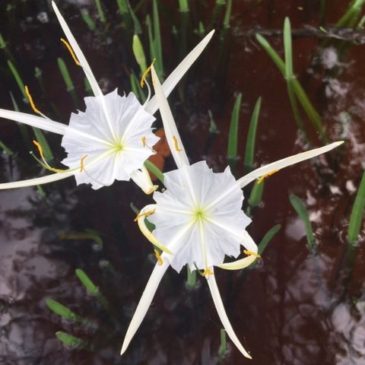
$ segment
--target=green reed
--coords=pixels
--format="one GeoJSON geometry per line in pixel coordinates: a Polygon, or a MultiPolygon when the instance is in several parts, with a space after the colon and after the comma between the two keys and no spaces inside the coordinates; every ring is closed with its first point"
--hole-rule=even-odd
{"type": "Polygon", "coordinates": [[[355,199],[352,209],[350,217],[348,230],[347,235],[347,240],[350,246],[356,246],[358,241],[359,234],[360,232],[364,214],[365,202],[365,172],[363,172],[361,180],[355,199]]]}
{"type": "Polygon", "coordinates": [[[280,230],[281,229],[281,225],[279,223],[268,230],[258,245],[258,254],[261,255],[263,254],[266,249],[268,245],[280,230]]]}
{"type": "Polygon", "coordinates": [[[162,184],[164,181],[164,176],[162,171],[152,162],[148,160],[146,160],[144,164],[144,165],[150,173],[152,173],[162,184]]]}
{"type": "Polygon", "coordinates": [[[223,21],[223,28],[227,29],[230,28],[230,23],[232,12],[232,1],[234,0],[227,0],[226,9],[223,21]]]}
{"type": "Polygon", "coordinates": [[[95,0],[95,3],[98,15],[99,18],[102,23],[106,23],[106,18],[104,10],[102,5],[101,0],[95,0]]]}
{"type": "Polygon", "coordinates": [[[71,349],[83,349],[87,347],[88,343],[84,340],[80,338],[63,331],[57,331],[55,334],[57,338],[62,344],[71,349]]]}
{"type": "Polygon", "coordinates": [[[251,215],[251,210],[256,207],[260,205],[262,201],[264,188],[265,184],[264,180],[257,180],[259,181],[255,181],[249,196],[248,201],[249,206],[247,210],[247,214],[251,215]]]}
{"type": "Polygon", "coordinates": [[[120,14],[123,16],[125,16],[129,14],[129,5],[127,0],[117,0],[118,9],[120,14]]]}
{"type": "MultiPolygon", "coordinates": [[[[53,154],[51,149],[44,134],[40,129],[32,127],[32,129],[35,135],[35,137],[38,143],[42,146],[44,154],[45,160],[49,161],[53,160],[53,154]]],[[[25,93],[25,85],[16,67],[12,61],[8,60],[7,59],[7,63],[10,71],[15,80],[18,87],[23,96],[23,100],[27,102],[27,97],[25,93]]]]}
{"type": "Polygon", "coordinates": [[[246,142],[244,158],[244,166],[246,170],[251,170],[254,166],[254,158],[256,139],[257,130],[258,124],[261,108],[262,103],[262,99],[260,96],[257,100],[252,113],[249,126],[246,142]]]}
{"type": "Polygon", "coordinates": [[[294,97],[298,101],[315,129],[318,132],[319,136],[324,143],[329,142],[325,132],[320,115],[316,110],[310,100],[305,91],[297,79],[293,69],[293,54],[291,42],[291,32],[289,19],[286,18],[284,25],[284,34],[285,54],[286,60],[284,61],[265,38],[261,34],[256,34],[256,38],[258,42],[270,57],[286,80],[288,87],[288,92],[291,99],[291,105],[293,109],[295,118],[299,124],[298,110],[293,102],[294,97]]]}
{"type": "Polygon", "coordinates": [[[59,302],[51,298],[47,298],[46,300],[46,304],[49,310],[60,317],[69,321],[77,323],[88,323],[90,322],[77,314],[66,306],[59,302]]]}
{"type": "Polygon", "coordinates": [[[132,47],[133,53],[137,63],[139,65],[141,76],[147,69],[147,65],[146,58],[143,46],[139,37],[137,34],[134,34],[132,43],[132,47]]]}
{"type": "Polygon", "coordinates": [[[190,11],[189,6],[189,1],[187,0],[179,0],[179,11],[185,13],[190,11]]]}
{"type": "Polygon", "coordinates": [[[234,105],[232,110],[230,124],[228,140],[227,153],[227,158],[230,166],[233,169],[236,163],[238,156],[238,138],[239,126],[240,114],[242,102],[242,93],[240,93],[236,96],[234,105]]]}
{"type": "Polygon", "coordinates": [[[348,28],[355,27],[360,19],[362,10],[365,3],[365,0],[353,0],[350,4],[343,16],[338,20],[335,26],[339,28],[346,27],[348,28]]]}
{"type": "Polygon", "coordinates": [[[91,16],[90,15],[88,10],[84,8],[80,9],[80,12],[82,19],[87,26],[89,30],[93,32],[96,30],[96,26],[95,22],[91,16]]]}
{"type": "Polygon", "coordinates": [[[222,360],[226,357],[228,353],[227,338],[226,332],[224,328],[220,329],[220,345],[218,351],[218,357],[221,361],[222,360]]]}

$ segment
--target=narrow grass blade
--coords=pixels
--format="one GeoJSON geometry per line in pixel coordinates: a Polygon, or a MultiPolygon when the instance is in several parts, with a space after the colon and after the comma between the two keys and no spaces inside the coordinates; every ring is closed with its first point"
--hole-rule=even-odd
{"type": "Polygon", "coordinates": [[[268,245],[274,237],[279,231],[281,229],[281,225],[280,224],[276,224],[278,225],[273,226],[264,236],[260,242],[258,246],[258,254],[261,255],[263,254],[268,245]]]}
{"type": "Polygon", "coordinates": [[[256,102],[251,118],[247,137],[245,150],[244,161],[244,167],[248,170],[252,170],[254,163],[254,156],[256,139],[256,135],[259,118],[262,103],[262,99],[263,98],[259,97],[256,102]]]}
{"type": "Polygon", "coordinates": [[[293,72],[293,61],[292,46],[292,42],[291,27],[289,18],[286,17],[284,21],[284,26],[283,39],[284,43],[285,65],[285,77],[287,81],[295,77],[294,73],[293,72]]]}
{"type": "Polygon", "coordinates": [[[59,341],[63,343],[63,345],[64,345],[72,349],[78,349],[87,347],[87,342],[78,337],[76,337],[72,335],[62,331],[57,331],[55,334],[59,341]]]}
{"type": "MultiPolygon", "coordinates": [[[[295,77],[291,82],[291,86],[297,98],[303,109],[307,115],[313,126],[319,134],[322,141],[326,143],[329,141],[326,135],[323,127],[321,118],[309,99],[306,93],[299,82],[295,77]]],[[[259,34],[256,34],[256,38],[258,42],[263,48],[278,68],[282,74],[285,79],[286,75],[286,67],[285,63],[281,58],[278,53],[274,50],[270,44],[264,37],[259,34]]]]}
{"type": "MultiPolygon", "coordinates": [[[[20,131],[21,136],[23,141],[29,149],[32,148],[32,142],[29,133],[28,127],[22,123],[15,123],[17,124],[20,131]]],[[[13,94],[10,91],[10,97],[15,111],[20,111],[19,107],[15,99],[13,94]]]]}
{"type": "Polygon", "coordinates": [[[232,111],[230,125],[228,140],[227,157],[230,165],[233,169],[235,163],[237,159],[238,141],[238,134],[240,114],[241,107],[242,101],[242,93],[239,93],[236,98],[232,111]]]}
{"type": "Polygon", "coordinates": [[[130,76],[130,83],[132,92],[135,94],[142,103],[146,101],[146,97],[140,85],[139,81],[134,73],[131,73],[130,76]]]}
{"type": "Polygon", "coordinates": [[[189,10],[189,0],[179,0],[179,11],[184,13],[189,12],[190,8],[189,10]]]}
{"type": "Polygon", "coordinates": [[[307,245],[309,250],[313,253],[315,250],[315,239],[311,223],[309,219],[309,214],[303,201],[297,196],[293,194],[290,194],[289,199],[292,206],[304,224],[307,238],[307,245]]]}
{"type": "Polygon", "coordinates": [[[46,299],[46,304],[49,310],[56,314],[57,315],[65,319],[75,322],[80,322],[81,317],[67,307],[62,304],[59,302],[50,298],[46,299]]]}
{"type": "Polygon", "coordinates": [[[224,10],[225,4],[226,6],[226,1],[224,0],[216,0],[215,3],[214,10],[213,8],[213,13],[211,17],[210,24],[209,28],[211,29],[215,28],[218,24],[218,22],[220,19],[224,10]]]}
{"type": "Polygon", "coordinates": [[[91,17],[88,10],[85,8],[83,8],[80,10],[81,16],[83,20],[87,26],[92,32],[95,31],[96,27],[96,25],[94,21],[91,17]]]}
{"type": "Polygon", "coordinates": [[[147,67],[146,59],[144,49],[139,37],[136,33],[133,37],[132,47],[134,56],[138,65],[139,65],[140,69],[141,75],[146,71],[147,67]]]}
{"type": "Polygon", "coordinates": [[[75,273],[77,277],[90,295],[97,296],[100,294],[99,288],[97,287],[85,272],[81,269],[77,269],[76,268],[75,273]]]}
{"type": "MultiPolygon", "coordinates": [[[[149,45],[150,56],[150,60],[154,61],[157,57],[157,51],[155,45],[152,27],[152,24],[151,17],[148,15],[147,14],[146,21],[148,35],[149,45]]],[[[156,65],[157,67],[159,66],[157,65],[156,65]]]]}
{"type": "Polygon", "coordinates": [[[284,62],[279,55],[273,48],[267,40],[262,35],[258,34],[256,34],[256,39],[258,42],[267,53],[272,60],[278,68],[284,77],[285,75],[285,64],[284,62]]]}
{"type": "Polygon", "coordinates": [[[232,1],[234,0],[227,0],[226,10],[225,13],[223,23],[223,27],[226,29],[230,28],[230,23],[232,11],[232,1]]]}
{"type": "Polygon", "coordinates": [[[365,0],[353,0],[344,14],[335,25],[338,28],[346,27],[350,28],[355,26],[358,21],[361,14],[361,12],[365,2],[365,0]]]}
{"type": "Polygon", "coordinates": [[[23,96],[24,100],[27,100],[25,93],[25,85],[17,69],[11,60],[7,60],[7,63],[11,73],[13,76],[19,89],[23,96]]]}
{"type": "Polygon", "coordinates": [[[364,214],[365,202],[365,171],[363,173],[359,187],[356,196],[352,209],[349,224],[347,236],[348,243],[352,246],[356,246],[361,228],[363,218],[364,214]]]}
{"type": "Polygon", "coordinates": [[[129,13],[128,4],[127,0],[117,0],[118,10],[119,8],[119,13],[123,16],[127,15],[129,13]]]}
{"type": "Polygon", "coordinates": [[[142,32],[142,28],[140,22],[133,9],[129,4],[129,1],[128,3],[128,7],[129,13],[133,23],[134,33],[135,34],[141,34],[142,32]]]}
{"type": "Polygon", "coordinates": [[[162,171],[152,162],[148,160],[146,160],[144,164],[144,165],[150,173],[152,173],[162,184],[164,181],[164,176],[162,171]]]}
{"type": "Polygon", "coordinates": [[[287,88],[289,99],[290,104],[298,129],[305,135],[306,135],[305,128],[304,130],[304,125],[299,109],[298,103],[295,94],[294,90],[293,79],[289,79],[288,81],[287,79],[287,88]]]}
{"type": "Polygon", "coordinates": [[[32,127],[35,137],[37,141],[41,146],[43,150],[45,160],[48,161],[52,161],[54,158],[54,156],[51,149],[49,144],[44,133],[43,133],[41,129],[32,127]]]}
{"type": "Polygon", "coordinates": [[[88,96],[89,95],[93,94],[93,92],[90,84],[87,78],[85,76],[84,78],[84,86],[85,92],[88,96]]]}
{"type": "Polygon", "coordinates": [[[249,206],[252,208],[254,208],[260,205],[262,201],[262,198],[264,189],[264,185],[265,185],[264,181],[256,181],[251,191],[248,201],[249,206]]]}
{"type": "Polygon", "coordinates": [[[226,332],[224,328],[223,327],[220,331],[220,345],[218,351],[218,356],[220,360],[223,360],[226,356],[228,354],[227,339],[226,332]]]}
{"type": "Polygon", "coordinates": [[[81,283],[85,288],[88,294],[96,298],[103,307],[109,312],[110,312],[110,307],[108,302],[104,295],[101,293],[98,286],[94,284],[94,283],[88,275],[81,269],[79,268],[75,270],[75,273],[77,277],[81,283]]]}
{"type": "Polygon", "coordinates": [[[69,92],[74,91],[75,88],[71,77],[69,72],[67,66],[62,58],[59,57],[57,60],[58,67],[63,79],[66,86],[66,90],[69,92]]]}
{"type": "Polygon", "coordinates": [[[322,121],[320,116],[309,99],[306,93],[297,79],[292,79],[292,86],[295,93],[302,107],[303,108],[312,124],[319,134],[323,142],[327,144],[329,141],[322,124],[322,121]]]}
{"type": "Polygon", "coordinates": [[[152,11],[153,30],[154,44],[156,55],[156,63],[155,67],[158,71],[157,73],[159,77],[160,80],[163,79],[164,71],[163,64],[162,45],[161,38],[160,21],[159,16],[158,5],[157,0],[153,0],[153,13],[152,11]]]}
{"type": "Polygon", "coordinates": [[[95,0],[95,4],[97,9],[97,11],[99,18],[102,23],[106,23],[106,19],[105,15],[101,1],[102,0],[95,0]]]}
{"type": "Polygon", "coordinates": [[[206,33],[206,30],[203,22],[201,21],[199,21],[198,28],[196,31],[201,38],[203,38],[206,33]]]}
{"type": "Polygon", "coordinates": [[[0,49],[5,49],[6,47],[6,43],[1,33],[0,34],[0,49]]]}
{"type": "MultiPolygon", "coordinates": [[[[49,161],[53,159],[53,155],[50,147],[45,136],[41,130],[37,128],[32,128],[34,132],[36,140],[40,143],[43,149],[44,155],[46,160],[49,161]]],[[[14,64],[9,60],[7,62],[10,70],[26,102],[27,98],[25,94],[25,85],[21,77],[14,64]]]]}

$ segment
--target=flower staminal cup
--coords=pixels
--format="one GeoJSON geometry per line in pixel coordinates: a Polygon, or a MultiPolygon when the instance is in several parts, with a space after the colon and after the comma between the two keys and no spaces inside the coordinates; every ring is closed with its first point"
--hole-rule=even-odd
{"type": "Polygon", "coordinates": [[[245,357],[252,358],[240,342],[231,325],[225,310],[214,275],[214,267],[230,270],[242,269],[250,265],[259,257],[257,246],[245,229],[251,220],[242,212],[243,193],[241,189],[254,180],[266,177],[283,168],[329,151],[343,143],[338,142],[286,158],[260,168],[241,178],[236,180],[228,167],[221,173],[214,173],[203,160],[190,165],[183,145],[167,101],[154,69],[152,67],[152,78],[167,139],[174,159],[178,168],[165,174],[164,179],[166,190],[162,192],[155,192],[153,196],[155,203],[143,208],[137,219],[143,233],[153,243],[158,243],[169,249],[173,254],[163,252],[150,277],[127,330],[121,351],[122,355],[127,349],[129,344],[141,323],[152,301],[160,281],[169,266],[179,272],[186,263],[192,269],[198,268],[206,279],[217,311],[222,324],[231,340],[245,357]],[[240,253],[240,247],[244,245],[246,257],[229,263],[224,263],[225,256],[237,257],[240,253]],[[146,214],[155,227],[153,232],[147,231],[144,221],[146,214]]]}
{"type": "MultiPolygon", "coordinates": [[[[44,177],[9,183],[0,184],[0,189],[6,189],[38,185],[60,180],[71,176],[75,176],[77,184],[85,183],[90,184],[95,189],[112,184],[116,180],[132,180],[147,193],[152,193],[155,188],[143,163],[154,153],[153,148],[158,139],[152,130],[153,115],[158,109],[156,98],[152,97],[144,105],[140,104],[133,93],[121,97],[116,90],[104,96],[88,63],[77,42],[53,0],[52,6],[67,39],[62,41],[70,52],[74,60],[83,70],[95,96],[85,98],[86,110],[83,112],[73,113],[68,126],[51,120],[43,115],[35,106],[32,100],[30,100],[33,110],[41,116],[32,115],[8,110],[0,109],[0,117],[42,129],[46,131],[59,134],[63,136],[61,144],[67,152],[67,156],[62,162],[68,169],[63,170],[51,168],[47,163],[41,164],[54,173],[44,177]]],[[[214,32],[212,31],[189,53],[165,81],[163,87],[164,91],[168,96],[209,42],[214,32]]],[[[38,147],[42,156],[41,146],[38,147]]]]}

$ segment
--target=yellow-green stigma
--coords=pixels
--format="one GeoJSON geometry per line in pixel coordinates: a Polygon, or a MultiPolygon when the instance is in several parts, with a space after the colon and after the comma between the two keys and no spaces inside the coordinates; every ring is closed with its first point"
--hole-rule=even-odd
{"type": "Polygon", "coordinates": [[[207,216],[207,215],[204,209],[200,208],[196,208],[193,213],[193,217],[194,221],[198,222],[199,221],[201,222],[205,220],[207,216]]]}
{"type": "Polygon", "coordinates": [[[113,150],[117,153],[122,152],[124,150],[124,146],[122,142],[114,142],[113,146],[113,150]]]}

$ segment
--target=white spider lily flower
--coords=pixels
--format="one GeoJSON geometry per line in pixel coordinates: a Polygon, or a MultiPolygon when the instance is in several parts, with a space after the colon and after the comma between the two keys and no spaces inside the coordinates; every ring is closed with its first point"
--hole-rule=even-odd
{"type": "MultiPolygon", "coordinates": [[[[88,183],[95,189],[112,184],[116,180],[127,180],[132,179],[146,193],[151,193],[156,190],[144,165],[144,161],[154,153],[152,147],[159,140],[152,132],[153,115],[158,109],[156,98],[152,97],[144,105],[140,104],[132,92],[127,96],[119,96],[116,90],[108,94],[103,94],[89,65],[77,42],[55,3],[52,1],[53,8],[67,39],[64,43],[67,47],[76,63],[82,68],[95,96],[85,98],[86,108],[85,112],[72,113],[68,126],[51,120],[38,111],[30,99],[32,107],[41,117],[24,113],[0,109],[0,117],[11,120],[62,135],[62,144],[68,156],[61,162],[70,169],[62,170],[54,169],[45,164],[54,173],[43,177],[20,181],[0,184],[0,189],[7,189],[38,185],[60,180],[71,176],[75,176],[77,184],[88,183]]],[[[164,95],[169,95],[180,80],[206,47],[213,35],[213,30],[188,54],[166,80],[163,85],[164,95]]]]}
{"type": "Polygon", "coordinates": [[[153,197],[156,203],[143,208],[137,218],[141,230],[152,243],[167,248],[172,254],[164,250],[150,277],[128,328],[121,350],[123,355],[139,327],[152,301],[160,281],[169,266],[179,272],[184,264],[203,270],[217,311],[222,324],[231,340],[245,357],[252,358],[240,342],[233,329],[227,316],[217,285],[214,274],[214,266],[230,270],[242,269],[252,264],[259,255],[257,246],[245,229],[251,220],[242,212],[243,193],[241,189],[252,181],[263,178],[281,169],[329,151],[344,142],[337,142],[289,157],[259,168],[236,181],[228,167],[223,173],[214,173],[204,161],[190,165],[170,109],[154,69],[152,67],[152,78],[168,142],[178,169],[164,174],[165,191],[154,193],[153,197]],[[247,257],[230,263],[223,263],[226,255],[236,257],[240,254],[240,245],[244,246],[247,257]],[[155,225],[153,232],[146,232],[145,216],[155,225]]]}

